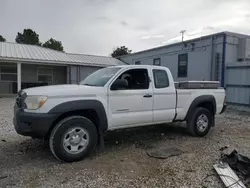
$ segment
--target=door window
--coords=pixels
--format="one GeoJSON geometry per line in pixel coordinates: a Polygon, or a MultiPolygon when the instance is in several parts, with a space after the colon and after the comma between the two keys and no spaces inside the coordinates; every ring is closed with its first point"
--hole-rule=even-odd
{"type": "Polygon", "coordinates": [[[149,87],[149,83],[148,70],[146,69],[131,69],[133,70],[129,70],[121,74],[118,78],[119,79],[125,79],[128,83],[128,88],[124,89],[127,90],[139,90],[148,89],[149,87]]]}
{"type": "Polygon", "coordinates": [[[156,88],[165,88],[169,86],[169,81],[168,76],[165,70],[155,70],[157,69],[153,70],[154,81],[155,87],[156,88]]]}

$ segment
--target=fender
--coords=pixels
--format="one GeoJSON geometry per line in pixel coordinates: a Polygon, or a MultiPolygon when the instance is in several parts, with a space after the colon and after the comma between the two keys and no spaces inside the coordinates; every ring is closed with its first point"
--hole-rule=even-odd
{"type": "Polygon", "coordinates": [[[194,99],[189,108],[186,115],[185,120],[187,120],[187,119],[195,108],[205,102],[212,102],[213,106],[213,111],[215,115],[216,113],[216,101],[214,96],[212,95],[204,95],[200,96],[194,99]]]}
{"type": "Polygon", "coordinates": [[[70,101],[62,103],[52,108],[48,113],[51,114],[61,114],[66,113],[71,111],[80,110],[94,110],[97,114],[100,120],[100,127],[102,131],[104,131],[108,129],[108,125],[107,116],[103,105],[100,101],[94,100],[77,100],[73,101],[70,101]]]}

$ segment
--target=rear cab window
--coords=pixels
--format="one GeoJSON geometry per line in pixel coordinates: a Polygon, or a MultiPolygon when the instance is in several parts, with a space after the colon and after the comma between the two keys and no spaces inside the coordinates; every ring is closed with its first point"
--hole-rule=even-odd
{"type": "Polygon", "coordinates": [[[154,85],[156,89],[165,88],[169,87],[169,80],[168,75],[166,71],[161,69],[153,69],[154,85]]]}

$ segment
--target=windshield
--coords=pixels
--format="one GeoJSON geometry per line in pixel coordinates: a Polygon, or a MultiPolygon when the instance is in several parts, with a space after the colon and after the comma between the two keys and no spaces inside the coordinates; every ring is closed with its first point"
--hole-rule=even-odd
{"type": "Polygon", "coordinates": [[[97,71],[90,75],[84,80],[79,84],[81,85],[85,85],[92,86],[103,87],[116,72],[122,68],[114,67],[116,68],[104,68],[97,71]]]}

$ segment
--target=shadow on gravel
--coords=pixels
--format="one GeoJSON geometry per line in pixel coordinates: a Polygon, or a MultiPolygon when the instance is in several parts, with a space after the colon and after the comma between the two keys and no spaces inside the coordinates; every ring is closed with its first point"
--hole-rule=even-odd
{"type": "Polygon", "coordinates": [[[143,127],[126,129],[109,132],[106,133],[104,138],[105,140],[105,148],[112,148],[117,146],[118,145],[123,145],[128,146],[134,144],[135,144],[135,147],[143,149],[147,149],[153,147],[154,144],[163,139],[167,139],[174,140],[178,137],[183,136],[187,136],[186,129],[180,124],[176,123],[178,124],[158,125],[147,126],[143,127]]]}
{"type": "MultiPolygon", "coordinates": [[[[143,149],[147,149],[151,148],[159,141],[165,139],[174,140],[178,138],[183,136],[187,136],[185,129],[179,125],[174,124],[172,125],[164,125],[150,126],[137,128],[125,129],[117,131],[107,132],[104,137],[105,145],[104,152],[111,152],[110,150],[126,147],[133,145],[137,148],[143,149]]],[[[2,148],[3,154],[6,158],[6,162],[10,163],[14,160],[21,159],[20,164],[23,164],[30,161],[30,160],[35,161],[43,162],[45,161],[51,163],[57,161],[50,152],[49,145],[48,141],[44,141],[42,140],[28,138],[20,142],[5,142],[2,144],[6,145],[2,148]]],[[[89,158],[96,157],[97,153],[106,155],[103,152],[99,153],[98,150],[92,154],[89,158]]]]}
{"type": "Polygon", "coordinates": [[[20,147],[19,150],[21,151],[19,152],[27,153],[32,152],[30,153],[35,153],[43,151],[49,151],[49,146],[48,141],[41,140],[37,139],[28,139],[19,144],[20,147]]]}
{"type": "Polygon", "coordinates": [[[46,141],[28,138],[29,139],[27,139],[20,141],[5,142],[2,148],[2,152],[4,152],[4,154],[7,158],[9,156],[10,160],[12,158],[16,158],[25,156],[25,158],[29,159],[33,159],[40,158],[46,156],[48,156],[50,153],[48,144],[46,141]]]}

